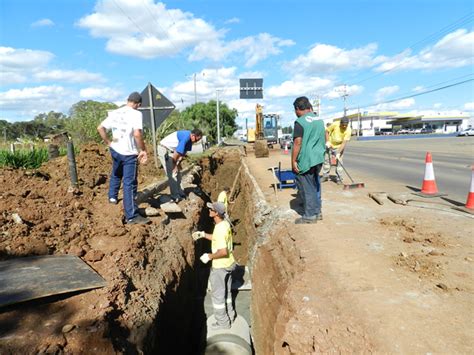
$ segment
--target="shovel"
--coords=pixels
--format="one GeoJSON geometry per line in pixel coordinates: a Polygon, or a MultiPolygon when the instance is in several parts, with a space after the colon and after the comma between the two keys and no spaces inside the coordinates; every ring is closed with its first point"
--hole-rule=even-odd
{"type": "Polygon", "coordinates": [[[364,188],[366,184],[362,183],[355,183],[354,181],[342,163],[340,159],[337,159],[339,164],[340,164],[344,171],[351,181],[353,183],[349,184],[344,184],[343,190],[349,189],[360,188],[364,188]]]}

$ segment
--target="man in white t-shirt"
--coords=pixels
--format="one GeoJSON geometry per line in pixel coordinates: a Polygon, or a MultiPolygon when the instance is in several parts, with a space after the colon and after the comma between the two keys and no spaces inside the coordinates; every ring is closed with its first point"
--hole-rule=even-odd
{"type": "Polygon", "coordinates": [[[147,158],[147,154],[142,133],[142,114],[138,109],[142,101],[141,95],[137,92],[134,92],[129,95],[126,105],[110,112],[105,120],[101,122],[97,129],[102,139],[109,147],[113,162],[112,172],[110,178],[108,198],[110,203],[114,204],[118,204],[118,195],[121,183],[123,181],[123,203],[126,221],[127,224],[147,224],[152,221],[138,214],[138,207],[135,201],[137,190],[137,173],[138,163],[146,164],[147,158]],[[107,130],[111,130],[112,134],[112,140],[107,136],[107,130]]]}
{"type": "Polygon", "coordinates": [[[187,130],[182,130],[174,132],[165,137],[159,142],[158,149],[158,156],[167,176],[170,189],[171,198],[176,202],[186,198],[186,196],[181,186],[181,165],[182,159],[186,156],[188,152],[192,150],[192,145],[200,141],[202,137],[202,131],[196,128],[191,131],[187,130]]]}

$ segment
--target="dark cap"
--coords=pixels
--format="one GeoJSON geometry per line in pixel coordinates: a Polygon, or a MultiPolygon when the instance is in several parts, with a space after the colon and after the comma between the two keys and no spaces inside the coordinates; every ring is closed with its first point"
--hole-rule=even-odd
{"type": "Polygon", "coordinates": [[[220,215],[222,217],[224,217],[226,213],[224,204],[220,202],[216,202],[212,203],[208,202],[207,205],[208,208],[214,211],[220,215]]]}
{"type": "Polygon", "coordinates": [[[142,99],[141,95],[137,92],[133,92],[129,95],[128,100],[128,101],[136,103],[142,103],[142,99]]]}
{"type": "Polygon", "coordinates": [[[349,122],[349,119],[346,117],[342,117],[340,121],[341,124],[346,124],[346,126],[349,122]]]}

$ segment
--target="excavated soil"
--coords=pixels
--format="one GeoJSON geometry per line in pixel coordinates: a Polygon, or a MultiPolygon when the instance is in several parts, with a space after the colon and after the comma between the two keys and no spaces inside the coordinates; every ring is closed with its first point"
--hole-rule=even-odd
{"type": "MultiPolygon", "coordinates": [[[[94,290],[36,300],[0,308],[0,350],[1,354],[36,353],[167,353],[173,352],[192,353],[199,349],[199,337],[191,336],[205,322],[203,306],[195,303],[204,287],[196,284],[195,270],[202,266],[195,262],[195,246],[190,237],[191,232],[199,227],[209,225],[208,215],[202,212],[205,201],[193,187],[188,189],[189,199],[180,203],[183,213],[168,216],[162,212],[156,217],[152,217],[153,224],[149,226],[129,226],[122,223],[122,206],[107,204],[108,177],[111,165],[109,154],[104,147],[94,145],[81,148],[76,157],[80,189],[70,189],[67,157],[57,158],[35,171],[5,169],[0,170],[0,260],[9,260],[25,256],[73,254],[80,257],[107,281],[107,287],[94,290]]],[[[203,159],[206,170],[197,178],[208,184],[213,184],[212,175],[218,175],[222,184],[232,185],[240,157],[238,152],[233,164],[220,165],[222,159],[203,159]]],[[[148,164],[139,168],[139,189],[163,179],[161,171],[155,170],[152,159],[148,164]]],[[[156,205],[157,200],[150,196],[139,208],[156,205]]],[[[218,186],[210,186],[209,192],[216,195],[218,186]]]]}

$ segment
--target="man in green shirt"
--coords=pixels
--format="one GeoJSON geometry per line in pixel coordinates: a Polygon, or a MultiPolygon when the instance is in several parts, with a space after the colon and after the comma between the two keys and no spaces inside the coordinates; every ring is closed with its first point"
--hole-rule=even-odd
{"type": "Polygon", "coordinates": [[[296,174],[296,181],[303,204],[304,213],[301,218],[295,219],[295,224],[314,223],[319,219],[322,219],[321,208],[321,186],[319,178],[319,174],[324,160],[325,144],[325,129],[323,121],[314,114],[312,106],[308,98],[303,96],[296,99],[293,104],[294,105],[295,113],[298,118],[295,122],[293,140],[294,138],[294,144],[292,152],[292,169],[296,174]]]}

